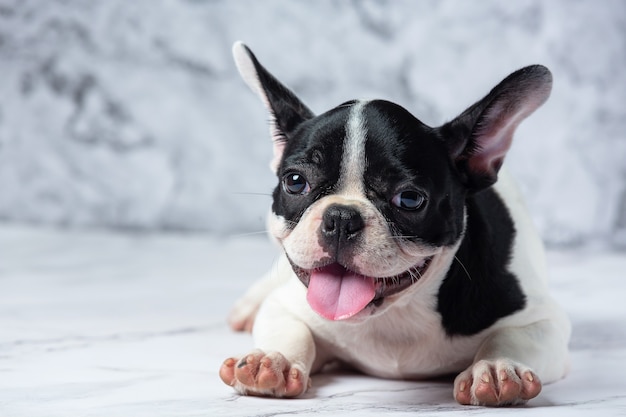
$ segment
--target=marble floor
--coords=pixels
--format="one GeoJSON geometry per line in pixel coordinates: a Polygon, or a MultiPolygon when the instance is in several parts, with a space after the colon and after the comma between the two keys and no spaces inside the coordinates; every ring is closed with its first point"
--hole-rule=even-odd
{"type": "Polygon", "coordinates": [[[314,387],[303,399],[285,400],[239,397],[220,381],[216,372],[226,356],[245,352],[253,346],[249,335],[232,333],[225,324],[225,315],[232,302],[259,273],[271,265],[276,250],[262,237],[217,238],[198,235],[117,234],[106,232],[59,231],[0,224],[0,417],[75,416],[279,416],[283,415],[402,416],[490,415],[575,416],[626,416],[626,254],[595,249],[550,252],[553,292],[568,311],[574,323],[571,373],[565,380],[545,387],[541,396],[523,407],[502,410],[459,406],[452,399],[450,381],[411,382],[383,380],[350,373],[325,374],[313,378],[314,387]]]}

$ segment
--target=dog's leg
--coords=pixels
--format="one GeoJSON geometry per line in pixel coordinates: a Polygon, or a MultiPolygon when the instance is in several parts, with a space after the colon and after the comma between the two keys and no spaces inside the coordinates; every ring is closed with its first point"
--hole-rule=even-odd
{"type": "Polygon", "coordinates": [[[264,300],[269,294],[273,290],[284,283],[292,273],[289,263],[285,256],[281,256],[267,273],[250,287],[242,297],[237,300],[230,312],[228,318],[228,322],[231,328],[236,331],[244,331],[251,332],[253,327],[258,310],[264,300]]]}
{"type": "Polygon", "coordinates": [[[459,403],[464,404],[497,406],[519,404],[537,396],[541,390],[543,382],[548,383],[562,378],[567,371],[567,342],[569,338],[569,325],[566,319],[545,320],[523,327],[513,328],[505,328],[495,331],[481,346],[475,357],[474,362],[470,367],[457,376],[454,383],[454,396],[459,403]]]}
{"type": "Polygon", "coordinates": [[[309,377],[316,358],[316,346],[312,335],[308,327],[286,310],[280,302],[280,297],[273,294],[264,303],[258,313],[253,331],[255,342],[257,349],[240,358],[229,358],[223,364],[220,370],[221,379],[241,394],[280,397],[295,397],[305,392],[311,383],[309,377]]]}

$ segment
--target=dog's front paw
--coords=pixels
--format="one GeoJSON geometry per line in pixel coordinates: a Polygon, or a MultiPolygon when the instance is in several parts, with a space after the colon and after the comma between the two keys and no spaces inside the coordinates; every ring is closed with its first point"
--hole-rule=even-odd
{"type": "Polygon", "coordinates": [[[480,360],[457,376],[454,383],[454,397],[460,404],[473,405],[500,406],[522,404],[528,400],[535,397],[540,393],[542,385],[536,374],[527,367],[507,359],[501,359],[493,361],[480,360]]]}
{"type": "Polygon", "coordinates": [[[295,397],[300,395],[308,389],[310,382],[308,376],[300,366],[291,364],[283,355],[277,352],[273,352],[266,354],[260,350],[256,350],[238,360],[234,358],[230,358],[224,361],[219,373],[223,382],[231,386],[240,394],[277,397],[295,397]]]}

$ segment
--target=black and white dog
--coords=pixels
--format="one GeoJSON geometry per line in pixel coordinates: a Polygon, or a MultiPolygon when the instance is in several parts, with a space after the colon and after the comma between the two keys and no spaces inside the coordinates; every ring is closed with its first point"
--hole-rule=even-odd
{"type": "Polygon", "coordinates": [[[399,105],[381,100],[346,102],[316,117],[298,98],[267,71],[243,43],[235,43],[233,50],[238,69],[246,83],[259,95],[270,114],[274,156],[271,166],[278,178],[268,223],[269,231],[285,252],[273,269],[238,301],[229,319],[236,330],[252,329],[257,349],[240,358],[227,358],[220,370],[221,379],[241,394],[294,397],[307,391],[311,375],[330,362],[340,361],[368,374],[386,378],[426,378],[455,373],[454,396],[460,404],[489,405],[519,404],[538,395],[544,383],[558,380],[566,374],[570,325],[566,316],[548,294],[543,246],[513,182],[500,168],[518,124],[549,98],[552,76],[544,66],[528,66],[508,76],[487,95],[450,122],[435,128],[425,125],[399,105]]]}

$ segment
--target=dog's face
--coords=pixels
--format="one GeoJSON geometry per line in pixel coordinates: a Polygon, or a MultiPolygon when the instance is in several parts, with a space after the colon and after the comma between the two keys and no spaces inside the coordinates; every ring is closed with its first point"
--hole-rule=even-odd
{"type": "Polygon", "coordinates": [[[363,311],[366,306],[380,311],[385,302],[415,283],[426,274],[434,258],[446,247],[453,246],[459,239],[463,229],[464,187],[452,174],[451,163],[444,145],[433,130],[424,125],[399,106],[385,101],[347,103],[303,123],[287,144],[277,172],[279,183],[274,192],[274,201],[269,222],[270,231],[282,244],[300,280],[309,288],[308,299],[312,307],[325,317],[333,319],[347,318],[363,311]]]}
{"type": "Polygon", "coordinates": [[[493,184],[517,124],[548,97],[551,77],[544,67],[529,67],[508,77],[486,97],[451,122],[437,128],[428,127],[398,105],[383,100],[347,102],[317,117],[259,64],[254,56],[243,44],[236,44],[234,49],[236,61],[243,77],[262,99],[270,112],[274,152],[273,168],[279,181],[274,191],[272,210],[268,222],[270,232],[282,245],[295,273],[307,288],[307,301],[316,312],[327,319],[364,319],[373,314],[382,312],[399,298],[408,296],[422,280],[443,279],[463,234],[465,223],[465,203],[467,196],[493,184]]]}

